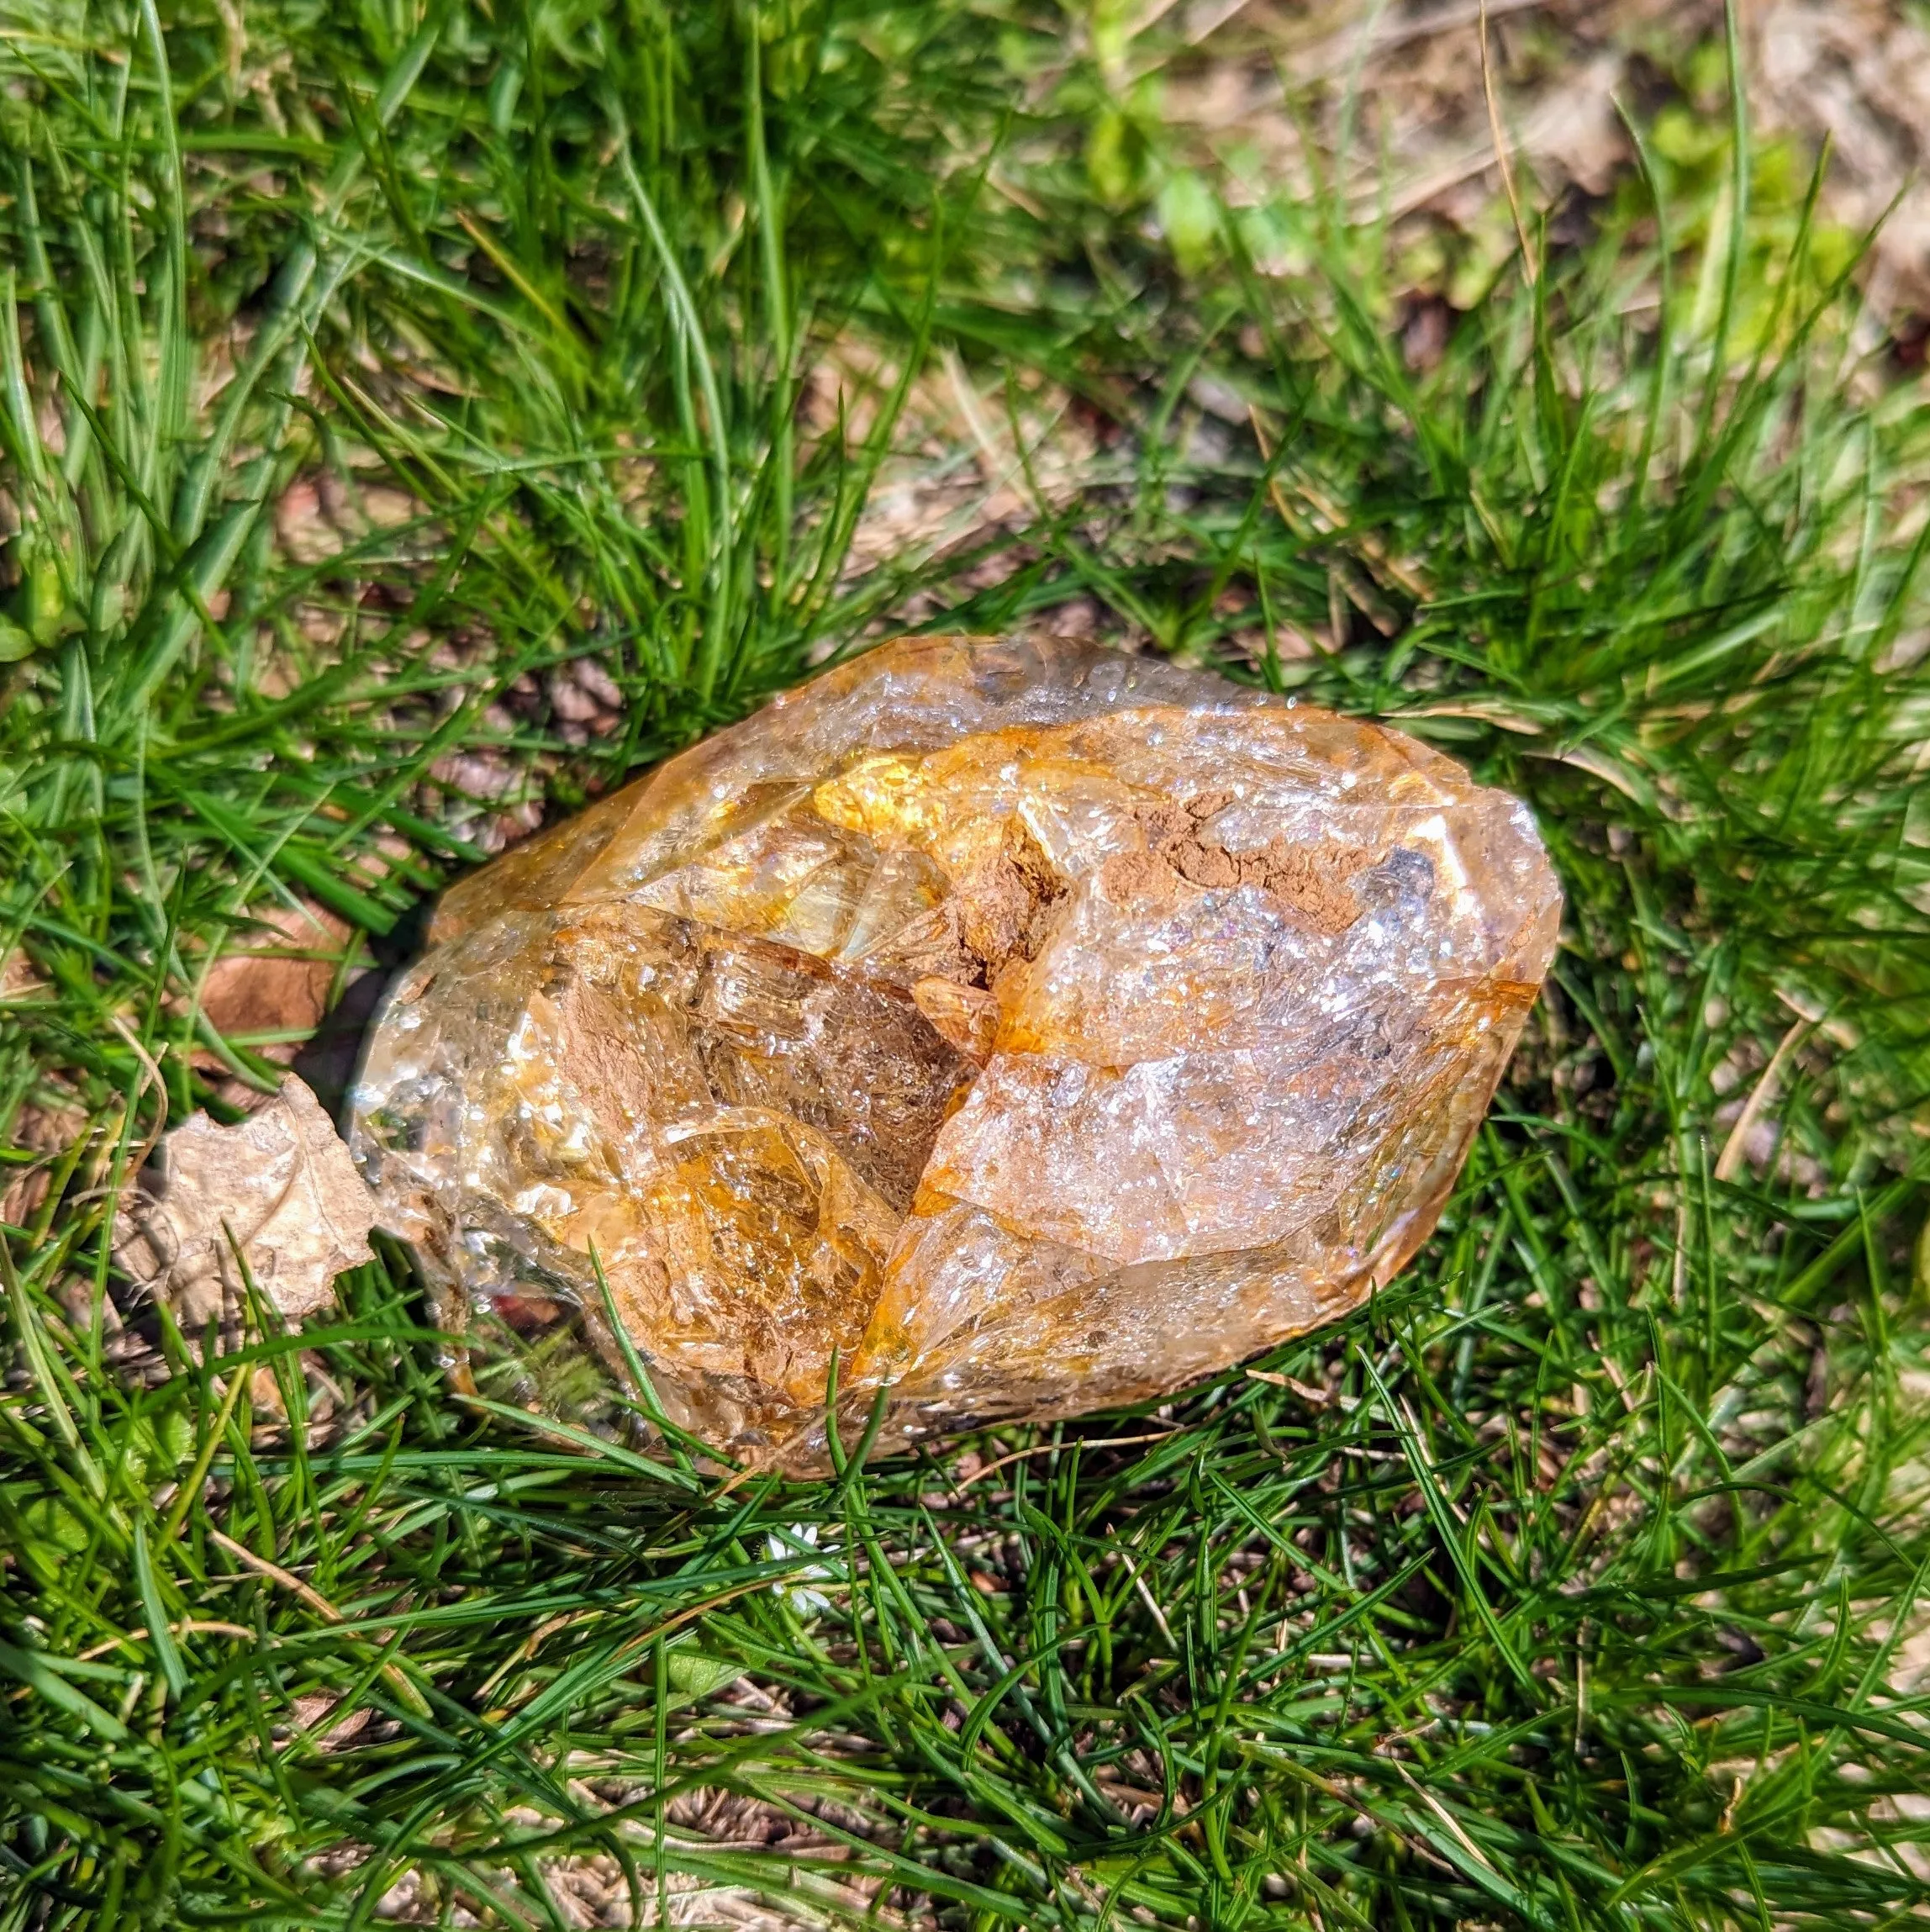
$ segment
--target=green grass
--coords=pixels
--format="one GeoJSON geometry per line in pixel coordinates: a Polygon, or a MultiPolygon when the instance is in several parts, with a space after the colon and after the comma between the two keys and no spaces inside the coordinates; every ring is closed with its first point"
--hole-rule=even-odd
{"type": "Polygon", "coordinates": [[[1890,1927],[1930,1910],[1925,1394],[1930,846],[1917,777],[1930,731],[1922,407],[1864,345],[1844,244],[1735,128],[1666,142],[1532,281],[1511,266],[1421,372],[1402,356],[1397,238],[1318,198],[1220,214],[1137,93],[1121,103],[1057,13],[842,0],[739,7],[259,0],[241,8],[10,1],[0,13],[0,418],[8,540],[0,749],[0,1122],[8,1165],[45,1175],[6,1232],[0,1489],[0,1928],[367,1925],[403,1873],[426,1922],[559,1928],[581,1860],[607,1858],[623,1923],[692,1883],[766,1895],[805,1923],[1399,1929],[1890,1927]],[[846,646],[907,620],[999,628],[1078,610],[1110,633],[1414,730],[1532,801],[1570,896],[1554,979],[1437,1238],[1370,1309],[1161,1411],[992,1437],[822,1486],[710,1483],[677,1457],[587,1445],[453,1398],[403,1256],[344,1278],[340,1320],[202,1360],[156,1312],[117,1320],[108,1203],[161,1126],[275,1069],[197,1012],[199,974],[265,903],[312,896],[351,923],[350,959],[405,958],[424,904],[519,800],[562,812],[846,646]],[[930,457],[947,352],[975,377],[994,438],[1063,406],[1108,443],[1088,491],[1043,494],[1029,529],[852,576],[846,551],[882,482],[930,457]],[[370,509],[335,554],[302,562],[276,525],[292,484],[370,509]],[[554,710],[557,668],[593,653],[624,693],[619,728],[586,743],[554,710]],[[706,1790],[796,1821],[805,1848],[707,1842],[687,1821],[706,1790]],[[826,409],[831,362],[875,373],[826,409]],[[1734,1119],[1782,1044],[1749,1135],[1734,1119]]]}

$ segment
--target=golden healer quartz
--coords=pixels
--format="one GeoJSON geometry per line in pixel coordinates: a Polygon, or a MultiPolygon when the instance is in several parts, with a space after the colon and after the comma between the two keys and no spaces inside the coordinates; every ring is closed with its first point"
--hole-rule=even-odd
{"type": "Polygon", "coordinates": [[[478,872],[445,895],[424,954],[390,994],[355,1092],[351,1140],[388,1225],[446,1296],[605,1303],[598,1273],[668,1416],[725,1451],[804,1469],[822,1464],[827,1378],[861,1417],[886,1387],[883,1447],[1000,1417],[1052,1418],[1165,1393],[1343,1313],[1400,1269],[1433,1226],[1548,965],[1562,901],[1527,808],[1405,736],[1166,663],[1064,641],[916,637],[832,669],[478,872]]]}

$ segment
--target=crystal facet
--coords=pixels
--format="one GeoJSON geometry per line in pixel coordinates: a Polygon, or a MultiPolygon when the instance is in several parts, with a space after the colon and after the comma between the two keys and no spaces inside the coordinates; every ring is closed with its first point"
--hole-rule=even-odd
{"type": "Polygon", "coordinates": [[[390,995],[357,1086],[351,1138],[388,1224],[445,1292],[604,1304],[597,1271],[671,1418],[724,1449],[804,1468],[821,1462],[829,1375],[861,1417],[886,1384],[885,1444],[1003,1417],[1052,1417],[1163,1394],[1342,1313],[1399,1270],[1432,1228],[1547,969],[1560,916],[1559,892],[1527,809],[1408,737],[1166,663],[1056,641],[903,640],[834,669],[465,880],[445,895],[425,953],[390,995]]]}

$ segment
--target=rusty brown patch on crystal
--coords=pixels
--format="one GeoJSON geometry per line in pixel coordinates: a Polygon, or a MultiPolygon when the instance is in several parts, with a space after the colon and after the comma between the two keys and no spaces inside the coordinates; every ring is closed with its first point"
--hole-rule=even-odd
{"type": "Polygon", "coordinates": [[[978,962],[978,984],[991,987],[1008,967],[1035,958],[1056,908],[1068,889],[1027,827],[1015,817],[1006,823],[1001,839],[957,880],[962,942],[978,962]]]}
{"type": "Polygon", "coordinates": [[[1209,836],[1205,828],[1236,796],[1231,792],[1217,791],[1143,810],[1136,816],[1145,842],[1143,848],[1114,853],[1099,869],[1100,884],[1115,904],[1157,907],[1171,903],[1180,879],[1206,890],[1250,885],[1270,895],[1289,916],[1318,932],[1332,935],[1344,932],[1360,915],[1359,901],[1347,882],[1373,862],[1374,854],[1366,848],[1326,838],[1312,847],[1278,835],[1259,849],[1233,851],[1209,836]]]}

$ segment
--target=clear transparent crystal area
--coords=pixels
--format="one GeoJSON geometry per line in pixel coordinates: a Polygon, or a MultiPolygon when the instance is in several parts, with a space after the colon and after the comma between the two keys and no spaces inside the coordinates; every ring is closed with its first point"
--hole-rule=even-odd
{"type": "Polygon", "coordinates": [[[1405,736],[1154,661],[1059,641],[917,638],[885,646],[780,699],[456,886],[377,1025],[355,1098],[351,1139],[383,1215],[447,1294],[604,1303],[598,1272],[667,1413],[722,1449],[809,1468],[822,1461],[824,1398],[835,1352],[843,1406],[862,1418],[885,1386],[887,1445],[1001,1417],[1058,1417],[1165,1393],[1343,1313],[1400,1268],[1432,1228],[1547,969],[1561,912],[1558,887],[1527,809],[1405,736]]]}

